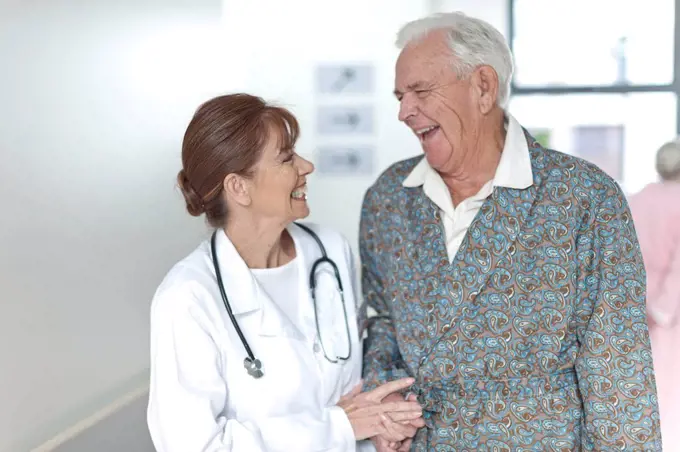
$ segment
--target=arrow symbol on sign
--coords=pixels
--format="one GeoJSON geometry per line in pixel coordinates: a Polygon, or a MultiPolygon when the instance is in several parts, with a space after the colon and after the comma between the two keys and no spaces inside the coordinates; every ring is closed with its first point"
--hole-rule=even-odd
{"type": "Polygon", "coordinates": [[[337,115],[334,119],[336,124],[345,124],[349,126],[353,129],[359,125],[360,121],[360,116],[354,112],[350,112],[345,114],[337,115]]]}
{"type": "Polygon", "coordinates": [[[355,168],[359,165],[359,160],[357,156],[354,152],[350,151],[347,156],[347,162],[350,167],[355,168]]]}
{"type": "Polygon", "coordinates": [[[355,70],[351,68],[345,68],[341,73],[339,78],[332,84],[332,89],[336,91],[341,91],[355,78],[356,74],[355,70]]]}

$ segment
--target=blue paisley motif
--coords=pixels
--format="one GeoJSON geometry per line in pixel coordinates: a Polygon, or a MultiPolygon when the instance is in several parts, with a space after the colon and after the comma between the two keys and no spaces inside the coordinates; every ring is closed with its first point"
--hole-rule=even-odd
{"type": "Polygon", "coordinates": [[[366,389],[410,374],[417,380],[411,389],[423,406],[426,425],[414,438],[412,451],[514,451],[661,450],[658,409],[646,319],[644,266],[625,197],[616,183],[596,167],[580,159],[543,148],[527,133],[534,185],[523,190],[497,186],[471,224],[456,256],[449,258],[439,209],[419,187],[405,187],[402,183],[422,157],[401,161],[389,167],[367,191],[362,207],[359,245],[362,263],[362,289],[366,302],[379,315],[369,324],[364,363],[366,389]]]}

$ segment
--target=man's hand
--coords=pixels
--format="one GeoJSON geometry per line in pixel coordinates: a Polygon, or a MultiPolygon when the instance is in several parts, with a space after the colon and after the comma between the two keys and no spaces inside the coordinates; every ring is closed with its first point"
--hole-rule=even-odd
{"type": "MultiPolygon", "coordinates": [[[[409,452],[412,443],[412,439],[415,435],[418,429],[424,427],[425,423],[421,416],[416,419],[394,422],[386,422],[385,425],[387,432],[373,437],[372,441],[378,452],[389,452],[393,451],[400,452],[409,452]],[[395,438],[405,438],[401,441],[396,441],[395,438]]],[[[401,393],[394,393],[384,397],[383,402],[390,402],[403,400],[401,393]]],[[[411,394],[405,400],[417,403],[417,399],[415,395],[411,394]]]]}
{"type": "Polygon", "coordinates": [[[341,397],[337,404],[345,413],[352,427],[357,440],[361,440],[374,437],[378,435],[383,435],[385,439],[392,441],[400,441],[406,439],[406,435],[402,434],[403,424],[422,417],[422,411],[417,401],[406,400],[399,396],[386,400],[393,393],[398,394],[409,387],[413,382],[413,378],[404,378],[383,384],[370,391],[362,392],[362,386],[361,382],[347,394],[341,397]]]}

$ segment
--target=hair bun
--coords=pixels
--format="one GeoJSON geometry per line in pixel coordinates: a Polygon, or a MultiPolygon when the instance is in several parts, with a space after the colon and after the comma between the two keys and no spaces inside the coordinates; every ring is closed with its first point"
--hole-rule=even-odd
{"type": "Polygon", "coordinates": [[[205,207],[202,199],[194,189],[187,176],[185,170],[180,170],[177,177],[178,184],[186,203],[186,208],[189,214],[193,216],[199,216],[205,213],[205,207]]]}

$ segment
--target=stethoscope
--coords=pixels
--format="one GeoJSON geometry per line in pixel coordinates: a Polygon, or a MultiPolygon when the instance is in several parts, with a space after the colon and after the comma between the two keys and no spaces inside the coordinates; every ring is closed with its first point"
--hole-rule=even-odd
{"type": "MultiPolygon", "coordinates": [[[[310,274],[309,281],[309,286],[314,308],[315,320],[317,333],[324,356],[328,361],[335,364],[341,361],[345,361],[349,359],[351,355],[351,338],[342,282],[337,266],[333,260],[328,257],[325,248],[317,234],[312,231],[309,227],[299,223],[294,223],[308,233],[316,242],[322,254],[322,256],[313,263],[310,274]],[[316,268],[323,263],[327,263],[332,267],[338,287],[340,298],[342,303],[347,336],[348,351],[346,356],[336,356],[336,359],[332,359],[328,355],[322,339],[320,328],[315,294],[316,284],[316,268]]],[[[216,253],[216,237],[217,231],[214,231],[211,238],[211,253],[217,281],[220,292],[224,305],[232,323],[245,349],[248,356],[244,359],[244,366],[249,375],[257,379],[263,377],[262,365],[261,361],[255,357],[236,320],[229,303],[221,276],[221,272],[216,253]]]]}

